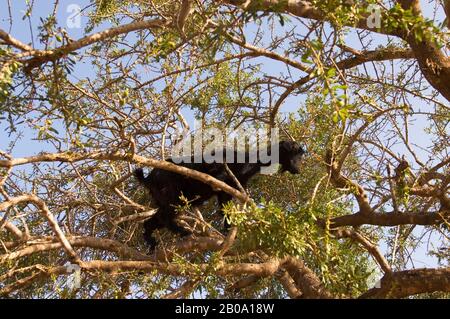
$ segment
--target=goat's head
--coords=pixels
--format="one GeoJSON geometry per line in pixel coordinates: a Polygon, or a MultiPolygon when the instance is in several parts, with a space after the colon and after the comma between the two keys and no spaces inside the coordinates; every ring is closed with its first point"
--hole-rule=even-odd
{"type": "Polygon", "coordinates": [[[279,162],[281,165],[281,172],[287,171],[293,174],[300,174],[300,164],[302,157],[305,153],[305,151],[300,144],[294,141],[281,141],[279,144],[279,162]]]}

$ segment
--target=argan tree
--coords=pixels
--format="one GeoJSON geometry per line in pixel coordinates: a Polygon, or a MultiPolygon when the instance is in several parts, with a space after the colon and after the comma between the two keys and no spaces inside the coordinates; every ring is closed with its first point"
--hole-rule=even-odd
{"type": "Polygon", "coordinates": [[[271,298],[361,298],[448,297],[450,290],[449,245],[450,209],[449,186],[450,181],[449,132],[450,108],[450,0],[417,1],[271,0],[223,1],[179,0],[81,0],[79,12],[67,16],[68,2],[55,0],[46,4],[4,0],[0,26],[0,289],[1,297],[56,298],[223,298],[242,297],[271,298]],[[166,162],[182,131],[192,131],[195,118],[204,128],[213,127],[223,130],[251,127],[277,128],[284,137],[297,140],[307,148],[300,175],[282,174],[256,176],[247,189],[234,189],[215,178],[166,162]],[[215,200],[195,208],[187,201],[179,210],[184,223],[194,234],[184,239],[163,230],[157,232],[159,246],[151,253],[143,240],[142,222],[153,215],[157,207],[131,174],[136,167],[158,168],[183,174],[232,195],[234,200],[224,208],[233,228],[226,233],[215,200]],[[77,275],[80,285],[73,284],[77,275]]]}

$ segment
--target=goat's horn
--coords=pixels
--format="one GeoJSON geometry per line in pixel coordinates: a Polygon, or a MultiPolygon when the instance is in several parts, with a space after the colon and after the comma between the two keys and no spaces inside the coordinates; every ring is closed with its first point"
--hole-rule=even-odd
{"type": "Polygon", "coordinates": [[[295,142],[295,139],[293,137],[285,128],[281,127],[282,130],[287,136],[289,138],[294,142],[295,142]]]}

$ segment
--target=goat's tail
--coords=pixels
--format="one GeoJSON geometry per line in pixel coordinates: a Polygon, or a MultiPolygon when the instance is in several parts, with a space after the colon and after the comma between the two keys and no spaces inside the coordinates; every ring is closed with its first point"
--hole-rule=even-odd
{"type": "Polygon", "coordinates": [[[142,168],[138,168],[134,171],[134,175],[139,182],[143,184],[146,182],[146,178],[145,178],[143,169],[142,168]]]}

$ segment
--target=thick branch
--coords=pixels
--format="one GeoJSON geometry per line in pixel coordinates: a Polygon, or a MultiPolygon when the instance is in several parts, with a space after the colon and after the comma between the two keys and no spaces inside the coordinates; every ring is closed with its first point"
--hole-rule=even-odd
{"type": "Polygon", "coordinates": [[[328,299],[333,298],[333,295],[324,288],[320,280],[314,273],[312,270],[305,266],[303,262],[295,258],[291,257],[287,257],[285,262],[283,268],[287,270],[290,275],[295,281],[296,285],[303,294],[302,297],[309,299],[328,299]]]}
{"type": "Polygon", "coordinates": [[[447,19],[447,27],[450,31],[450,0],[444,0],[444,9],[447,19]]]}
{"type": "Polygon", "coordinates": [[[375,213],[367,215],[359,213],[342,216],[331,219],[331,227],[352,226],[370,225],[385,226],[393,226],[413,224],[418,225],[436,225],[443,222],[446,215],[442,212],[430,213],[397,213],[391,212],[389,213],[375,213]]]}
{"type": "MultiPolygon", "coordinates": [[[[250,8],[258,10],[283,12],[288,13],[301,18],[311,19],[321,21],[326,21],[328,17],[326,13],[314,7],[310,1],[298,0],[249,0],[222,0],[223,3],[242,7],[243,9],[250,8]]],[[[348,26],[391,35],[396,35],[396,33],[390,31],[382,28],[378,29],[375,27],[369,27],[367,21],[368,15],[362,17],[353,25],[349,24],[348,26]]]]}
{"type": "MultiPolygon", "coordinates": [[[[114,252],[115,253],[122,258],[125,258],[137,260],[151,260],[150,256],[141,253],[132,248],[125,245],[117,241],[105,238],[89,237],[68,237],[67,239],[72,247],[86,247],[114,252]]],[[[6,254],[0,256],[0,263],[4,262],[8,260],[12,260],[27,256],[35,253],[59,249],[63,247],[60,242],[48,242],[46,243],[42,243],[31,245],[23,249],[6,254]]]]}
{"type": "Polygon", "coordinates": [[[294,281],[287,271],[285,271],[279,276],[277,276],[278,281],[280,281],[280,282],[284,288],[291,299],[296,299],[301,298],[302,294],[300,290],[296,286],[294,281]]]}
{"type": "Polygon", "coordinates": [[[410,49],[406,49],[394,47],[387,47],[389,48],[378,49],[380,50],[364,51],[358,52],[355,56],[345,59],[336,63],[337,67],[342,70],[345,69],[349,69],[364,63],[375,61],[384,61],[398,59],[410,59],[414,58],[414,52],[410,49]]]}
{"type": "Polygon", "coordinates": [[[42,51],[37,51],[34,55],[36,56],[24,62],[27,66],[27,70],[30,70],[44,63],[61,58],[61,57],[97,42],[119,35],[128,33],[134,31],[155,28],[160,28],[169,24],[168,22],[160,19],[154,19],[152,20],[147,20],[134,22],[121,26],[108,29],[85,37],[61,47],[52,50],[42,51]]]}
{"type": "Polygon", "coordinates": [[[120,161],[120,160],[137,163],[143,165],[151,167],[158,168],[174,172],[200,181],[211,186],[211,187],[219,189],[244,202],[248,200],[248,197],[229,185],[206,174],[165,161],[159,161],[134,154],[130,155],[118,152],[107,153],[105,152],[78,153],[68,152],[62,153],[45,153],[38,155],[25,158],[20,158],[4,160],[0,160],[0,167],[9,167],[33,163],[46,162],[69,162],[71,163],[86,160],[113,160],[120,161]]]}
{"type": "Polygon", "coordinates": [[[23,43],[20,41],[16,39],[6,32],[4,30],[0,29],[0,39],[4,40],[7,44],[11,45],[23,51],[31,51],[34,49],[28,45],[23,43]]]}
{"type": "Polygon", "coordinates": [[[373,288],[359,297],[361,298],[401,298],[422,293],[430,293],[439,291],[444,292],[450,292],[450,268],[445,268],[441,269],[418,269],[402,271],[387,274],[381,279],[380,288],[373,288]]]}

